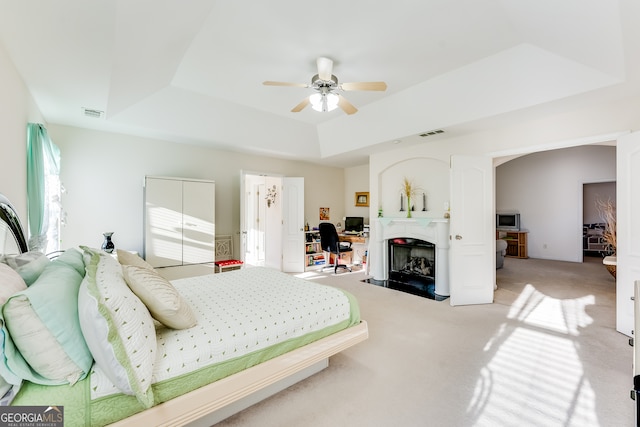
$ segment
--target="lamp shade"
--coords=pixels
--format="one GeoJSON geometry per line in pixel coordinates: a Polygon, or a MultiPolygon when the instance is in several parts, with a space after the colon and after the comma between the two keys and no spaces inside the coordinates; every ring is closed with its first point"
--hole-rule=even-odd
{"type": "Polygon", "coordinates": [[[331,111],[337,108],[339,99],[338,95],[331,93],[323,94],[319,93],[315,93],[308,98],[314,110],[320,112],[324,112],[331,111]]]}

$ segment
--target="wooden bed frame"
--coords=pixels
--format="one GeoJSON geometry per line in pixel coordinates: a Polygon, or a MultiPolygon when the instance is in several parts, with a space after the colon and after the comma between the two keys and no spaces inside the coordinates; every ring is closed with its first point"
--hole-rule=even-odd
{"type": "Polygon", "coordinates": [[[115,427],[135,427],[143,425],[166,426],[210,426],[320,371],[328,366],[328,358],[368,338],[368,327],[365,321],[361,323],[255,366],[148,409],[111,425],[115,427]]]}
{"type": "MultiPolygon", "coordinates": [[[[368,338],[368,327],[365,320],[356,325],[277,357],[143,411],[110,425],[121,427],[137,427],[142,425],[165,426],[210,426],[320,371],[328,366],[328,358],[368,338]]],[[[27,251],[26,239],[16,212],[6,197],[0,194],[0,221],[6,224],[11,236],[2,236],[4,241],[7,237],[14,237],[18,253],[27,251]]],[[[231,236],[225,236],[223,240],[227,240],[231,245],[231,236]]]]}

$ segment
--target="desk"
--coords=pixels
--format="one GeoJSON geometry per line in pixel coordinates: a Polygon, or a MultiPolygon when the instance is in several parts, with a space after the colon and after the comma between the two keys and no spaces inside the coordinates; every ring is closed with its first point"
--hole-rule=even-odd
{"type": "Polygon", "coordinates": [[[347,242],[351,243],[352,248],[352,252],[348,252],[344,253],[342,257],[347,264],[358,264],[366,262],[366,256],[367,250],[366,241],[367,239],[364,235],[348,234],[339,233],[338,236],[340,242],[347,242]]]}
{"type": "Polygon", "coordinates": [[[366,239],[364,236],[351,234],[339,234],[338,237],[339,237],[339,241],[344,242],[349,242],[353,244],[353,243],[364,244],[366,243],[366,239]]]}

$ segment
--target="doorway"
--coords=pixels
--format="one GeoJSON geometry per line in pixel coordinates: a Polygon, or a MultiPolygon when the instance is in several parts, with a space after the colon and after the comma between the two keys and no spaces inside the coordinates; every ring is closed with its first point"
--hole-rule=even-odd
{"type": "Polygon", "coordinates": [[[256,173],[241,172],[241,204],[240,208],[241,226],[240,255],[246,266],[264,266],[288,272],[304,272],[304,177],[287,177],[256,173]]]}
{"type": "Polygon", "coordinates": [[[247,266],[264,266],[281,270],[282,248],[282,204],[278,196],[282,194],[282,177],[263,174],[243,172],[241,178],[241,234],[240,250],[242,259],[247,266]]]}

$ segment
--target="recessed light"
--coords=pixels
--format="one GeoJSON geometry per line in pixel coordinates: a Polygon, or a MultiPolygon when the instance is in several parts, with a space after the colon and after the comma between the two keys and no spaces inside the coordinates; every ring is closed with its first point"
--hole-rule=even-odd
{"type": "Polygon", "coordinates": [[[393,142],[392,140],[393,144],[397,144],[401,143],[401,140],[393,140],[393,142]]]}

